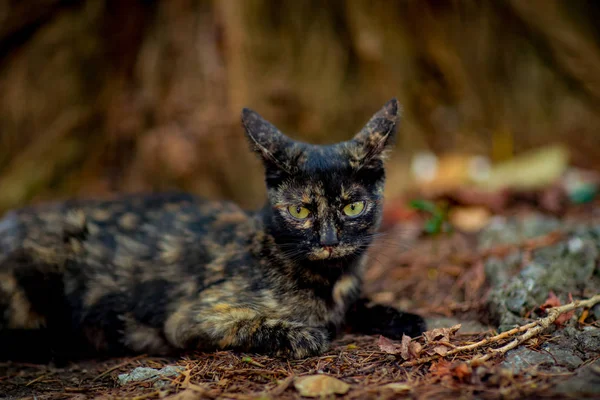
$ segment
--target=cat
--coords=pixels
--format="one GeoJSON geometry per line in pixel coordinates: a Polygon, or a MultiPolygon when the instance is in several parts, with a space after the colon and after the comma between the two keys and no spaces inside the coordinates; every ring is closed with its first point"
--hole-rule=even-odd
{"type": "Polygon", "coordinates": [[[349,141],[322,146],[292,140],[251,109],[242,110],[242,124],[250,144],[263,162],[268,199],[264,207],[256,212],[247,212],[232,203],[207,201],[185,193],[131,194],[108,200],[75,200],[14,210],[0,221],[0,359],[37,359],[76,358],[83,355],[117,355],[126,354],[171,355],[187,350],[229,349],[297,359],[322,354],[342,329],[367,334],[382,334],[392,338],[420,335],[426,328],[422,317],[381,305],[373,305],[361,295],[361,280],[367,261],[367,250],[375,237],[381,221],[385,175],[384,159],[393,146],[400,117],[398,100],[392,99],[349,141]]]}

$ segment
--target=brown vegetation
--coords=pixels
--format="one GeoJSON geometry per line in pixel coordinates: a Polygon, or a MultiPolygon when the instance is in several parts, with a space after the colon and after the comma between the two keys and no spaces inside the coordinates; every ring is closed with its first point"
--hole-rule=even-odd
{"type": "MultiPolygon", "coordinates": [[[[499,159],[549,141],[566,142],[573,148],[576,165],[598,167],[600,79],[600,35],[595,23],[600,9],[594,2],[496,1],[326,1],[283,2],[260,0],[88,1],[28,0],[0,4],[0,211],[36,201],[69,196],[96,196],[115,191],[183,189],[211,197],[231,198],[248,207],[260,204],[264,196],[259,165],[248,151],[238,122],[241,107],[252,107],[297,138],[322,143],[348,138],[387,98],[398,96],[406,110],[398,148],[406,153],[425,148],[440,151],[480,152],[499,159]]],[[[392,185],[402,186],[401,173],[392,185]]]]}

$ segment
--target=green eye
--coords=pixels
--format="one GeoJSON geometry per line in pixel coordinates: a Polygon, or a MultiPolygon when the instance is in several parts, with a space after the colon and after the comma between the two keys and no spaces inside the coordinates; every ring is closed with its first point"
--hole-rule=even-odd
{"type": "Polygon", "coordinates": [[[359,215],[363,212],[365,206],[365,202],[363,201],[359,201],[357,202],[351,203],[345,206],[343,209],[344,214],[351,217],[359,215]]]}
{"type": "Polygon", "coordinates": [[[294,205],[288,207],[288,211],[294,218],[302,220],[308,218],[309,214],[310,216],[310,212],[307,208],[300,206],[294,205]]]}

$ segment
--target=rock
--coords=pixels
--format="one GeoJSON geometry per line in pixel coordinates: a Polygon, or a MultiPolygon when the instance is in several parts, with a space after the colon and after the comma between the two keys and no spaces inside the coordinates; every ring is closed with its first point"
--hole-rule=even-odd
{"type": "Polygon", "coordinates": [[[595,362],[587,365],[581,368],[571,377],[557,384],[557,385],[552,392],[558,395],[562,394],[567,395],[571,398],[581,398],[585,396],[588,397],[592,395],[600,395],[600,359],[595,362]]]}
{"type": "Polygon", "coordinates": [[[171,383],[167,380],[162,380],[159,378],[174,378],[181,374],[185,369],[185,367],[179,366],[167,366],[159,370],[145,367],[138,367],[126,374],[121,374],[118,376],[119,384],[124,385],[135,382],[155,381],[154,386],[157,387],[163,387],[171,383]]]}
{"type": "Polygon", "coordinates": [[[591,327],[586,327],[581,331],[576,331],[575,335],[577,342],[577,349],[581,352],[585,354],[594,353],[600,353],[600,329],[596,328],[589,326],[591,327]]]}
{"type": "Polygon", "coordinates": [[[568,293],[581,293],[583,289],[593,293],[600,293],[600,269],[598,261],[600,257],[600,226],[571,223],[560,224],[558,220],[540,215],[534,215],[521,220],[505,219],[497,219],[480,234],[479,246],[483,249],[505,244],[520,243],[529,238],[548,234],[553,231],[560,230],[566,235],[565,240],[555,244],[537,249],[531,254],[531,258],[525,266],[521,265],[523,258],[522,252],[517,249],[505,257],[499,258],[491,257],[486,261],[485,268],[486,278],[492,284],[488,305],[492,322],[498,325],[501,332],[526,322],[522,317],[545,301],[550,291],[556,293],[564,305],[568,300],[568,293]]]}
{"type": "Polygon", "coordinates": [[[583,360],[574,353],[572,349],[567,348],[551,343],[543,344],[541,351],[535,351],[525,347],[520,347],[514,350],[509,351],[501,365],[504,368],[509,369],[515,373],[520,373],[533,368],[554,372],[561,372],[572,371],[582,364],[583,360]]]}
{"type": "Polygon", "coordinates": [[[531,350],[525,347],[520,347],[508,352],[504,361],[502,362],[501,367],[511,370],[515,373],[519,373],[534,366],[540,366],[553,361],[551,356],[548,354],[531,350]]]}

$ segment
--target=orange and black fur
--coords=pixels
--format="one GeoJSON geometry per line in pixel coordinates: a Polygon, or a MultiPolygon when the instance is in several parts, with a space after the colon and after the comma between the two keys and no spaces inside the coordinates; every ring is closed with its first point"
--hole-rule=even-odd
{"type": "Polygon", "coordinates": [[[395,98],[386,104],[351,141],[321,147],[291,140],[250,109],[243,110],[242,121],[252,147],[264,161],[269,202],[260,210],[251,214],[230,203],[205,201],[186,194],[133,195],[105,201],[75,201],[13,211],[0,220],[0,359],[61,359],[81,356],[138,353],[165,355],[189,349],[230,349],[297,358],[321,354],[343,326],[362,333],[379,333],[397,339],[404,333],[415,337],[425,329],[422,317],[382,306],[372,306],[360,296],[361,279],[366,262],[366,251],[375,236],[381,219],[384,182],[384,156],[393,143],[399,119],[399,107],[395,98]]]}

